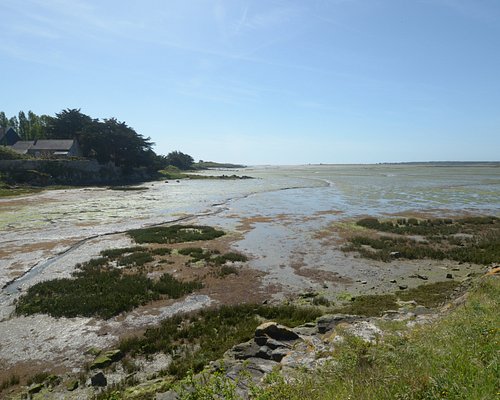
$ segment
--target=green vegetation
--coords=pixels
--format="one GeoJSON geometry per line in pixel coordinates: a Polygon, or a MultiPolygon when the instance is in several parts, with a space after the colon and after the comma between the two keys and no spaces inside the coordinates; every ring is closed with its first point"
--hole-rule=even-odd
{"type": "Polygon", "coordinates": [[[460,284],[455,281],[444,281],[420,285],[420,286],[411,289],[398,291],[394,294],[366,295],[362,295],[351,298],[349,303],[345,307],[335,308],[335,312],[355,315],[372,316],[380,316],[389,310],[396,310],[400,307],[397,303],[398,300],[407,301],[414,300],[418,304],[427,307],[435,307],[441,304],[450,298],[453,292],[460,284]]]}
{"type": "Polygon", "coordinates": [[[348,314],[368,316],[378,316],[389,310],[396,310],[398,307],[396,303],[397,297],[391,294],[384,295],[363,295],[354,297],[348,305],[335,310],[338,312],[348,314]]]}
{"type": "Polygon", "coordinates": [[[214,239],[224,235],[223,231],[207,226],[179,225],[174,225],[170,226],[159,226],[128,231],[128,234],[138,243],[162,243],[167,244],[214,239]]]}
{"type": "Polygon", "coordinates": [[[116,259],[126,254],[128,254],[136,252],[141,252],[146,250],[146,248],[141,246],[136,246],[132,247],[120,248],[114,249],[104,250],[100,252],[100,255],[109,259],[112,260],[116,259]]]}
{"type": "Polygon", "coordinates": [[[235,252],[231,252],[221,255],[218,250],[210,250],[197,247],[189,247],[182,249],[178,250],[178,254],[189,256],[196,262],[201,261],[205,261],[208,265],[217,266],[221,266],[229,262],[245,262],[249,260],[245,255],[235,252]]]}
{"type": "Polygon", "coordinates": [[[173,361],[169,368],[168,373],[178,378],[183,378],[190,369],[198,373],[209,362],[220,358],[224,352],[236,344],[249,340],[262,319],[271,320],[293,327],[315,319],[322,313],[314,308],[299,308],[292,306],[269,306],[248,304],[229,306],[223,306],[217,309],[203,310],[199,312],[182,316],[177,316],[162,322],[158,328],[149,328],[143,336],[123,340],[120,345],[120,349],[125,353],[136,354],[153,354],[159,352],[164,352],[173,356],[173,361]]]}
{"type": "Polygon", "coordinates": [[[211,161],[207,161],[199,160],[200,161],[194,164],[193,163],[193,168],[196,169],[209,169],[211,168],[228,169],[245,168],[246,166],[245,165],[226,163],[219,163],[211,161]]]}
{"type": "MultiPolygon", "coordinates": [[[[94,259],[80,266],[73,279],[57,279],[38,283],[28,289],[27,293],[20,297],[16,305],[16,313],[26,315],[38,313],[44,313],[56,317],[96,316],[107,319],[119,314],[124,311],[129,311],[134,308],[165,296],[176,298],[200,288],[202,283],[196,282],[180,282],[168,274],[162,275],[159,280],[155,282],[141,273],[125,273],[108,265],[109,259],[104,257],[99,259],[94,259]]],[[[134,257],[134,264],[140,262],[134,257]]]]}
{"type": "Polygon", "coordinates": [[[428,307],[435,307],[441,304],[445,301],[450,298],[453,292],[460,284],[455,281],[442,281],[418,286],[418,287],[402,291],[397,291],[396,294],[399,299],[405,301],[414,300],[419,304],[428,307]]]}
{"type": "Polygon", "coordinates": [[[158,179],[177,180],[183,179],[200,180],[204,180],[208,179],[213,180],[213,179],[220,180],[227,180],[250,179],[254,179],[250,177],[243,175],[244,176],[230,175],[219,175],[215,176],[185,172],[174,166],[169,165],[158,171],[158,179]]]}
{"type": "Polygon", "coordinates": [[[418,220],[413,218],[394,221],[379,222],[376,218],[366,218],[357,222],[358,226],[379,232],[387,232],[398,236],[378,236],[358,235],[349,239],[350,243],[342,248],[345,252],[356,251],[363,257],[385,261],[389,261],[395,257],[400,257],[410,259],[420,259],[427,258],[440,260],[444,259],[481,264],[488,264],[500,261],[500,219],[493,217],[470,217],[454,220],[448,219],[418,220]],[[423,240],[419,240],[409,235],[416,235],[423,236],[423,240]]]}
{"type": "Polygon", "coordinates": [[[187,170],[192,169],[193,164],[195,160],[189,155],[183,153],[179,151],[173,151],[168,154],[164,159],[166,165],[173,166],[181,170],[187,170]]]}
{"type": "Polygon", "coordinates": [[[11,160],[28,159],[32,157],[18,153],[10,148],[5,146],[0,145],[0,160],[11,160]]]}
{"type": "MultiPolygon", "coordinates": [[[[333,355],[335,362],[326,365],[313,373],[298,374],[293,380],[285,379],[278,372],[270,375],[267,388],[255,390],[254,400],[289,400],[382,399],[418,400],[429,399],[498,399],[500,377],[498,348],[500,339],[498,304],[500,296],[500,282],[497,276],[482,279],[478,286],[472,291],[465,304],[437,322],[401,332],[400,327],[386,333],[383,341],[371,345],[355,337],[347,335],[345,340],[336,344],[333,355]]],[[[236,395],[228,399],[238,399],[236,395]]]]}

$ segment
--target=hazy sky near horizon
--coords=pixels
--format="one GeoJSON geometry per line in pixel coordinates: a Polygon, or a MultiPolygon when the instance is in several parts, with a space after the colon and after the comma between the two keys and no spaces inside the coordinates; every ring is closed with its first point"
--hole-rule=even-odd
{"type": "Polygon", "coordinates": [[[21,110],[52,115],[66,108],[77,108],[95,118],[117,117],[156,143],[155,150],[163,155],[173,150],[183,151],[198,159],[251,164],[357,163],[446,160],[500,160],[500,0],[491,0],[69,0],[0,0],[2,27],[0,34],[0,73],[2,88],[0,107],[10,118],[21,110]]]}

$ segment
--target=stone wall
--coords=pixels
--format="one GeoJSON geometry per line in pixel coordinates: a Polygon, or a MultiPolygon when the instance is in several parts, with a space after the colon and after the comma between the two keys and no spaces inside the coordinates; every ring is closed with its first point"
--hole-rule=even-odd
{"type": "Polygon", "coordinates": [[[94,160],[0,160],[0,173],[2,173],[4,180],[12,184],[20,183],[41,186],[57,184],[72,185],[101,184],[110,184],[127,180],[127,177],[123,176],[121,170],[111,163],[103,165],[94,160]]]}

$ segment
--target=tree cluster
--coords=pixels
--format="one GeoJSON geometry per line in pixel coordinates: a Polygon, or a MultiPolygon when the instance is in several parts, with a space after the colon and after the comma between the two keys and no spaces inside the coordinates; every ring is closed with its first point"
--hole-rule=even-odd
{"type": "Polygon", "coordinates": [[[77,139],[84,157],[96,159],[100,163],[112,162],[126,171],[138,167],[146,167],[153,172],[171,165],[183,170],[190,169],[194,161],[192,157],[179,151],[174,151],[165,156],[156,154],[152,149],[153,144],[149,138],[144,137],[126,124],[113,118],[101,120],[95,119],[83,113],[78,109],[66,109],[58,113],[54,117],[46,115],[37,115],[31,111],[26,114],[21,110],[17,116],[7,118],[4,112],[0,112],[0,127],[6,127],[13,126],[23,140],[50,139],[77,139]]]}

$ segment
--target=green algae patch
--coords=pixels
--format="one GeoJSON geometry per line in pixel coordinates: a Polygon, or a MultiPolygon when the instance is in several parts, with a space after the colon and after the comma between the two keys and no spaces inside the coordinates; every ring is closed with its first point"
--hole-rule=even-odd
{"type": "Polygon", "coordinates": [[[118,361],[122,356],[123,355],[121,351],[119,350],[110,350],[100,355],[94,360],[90,366],[90,369],[102,369],[110,365],[114,362],[118,361]]]}

